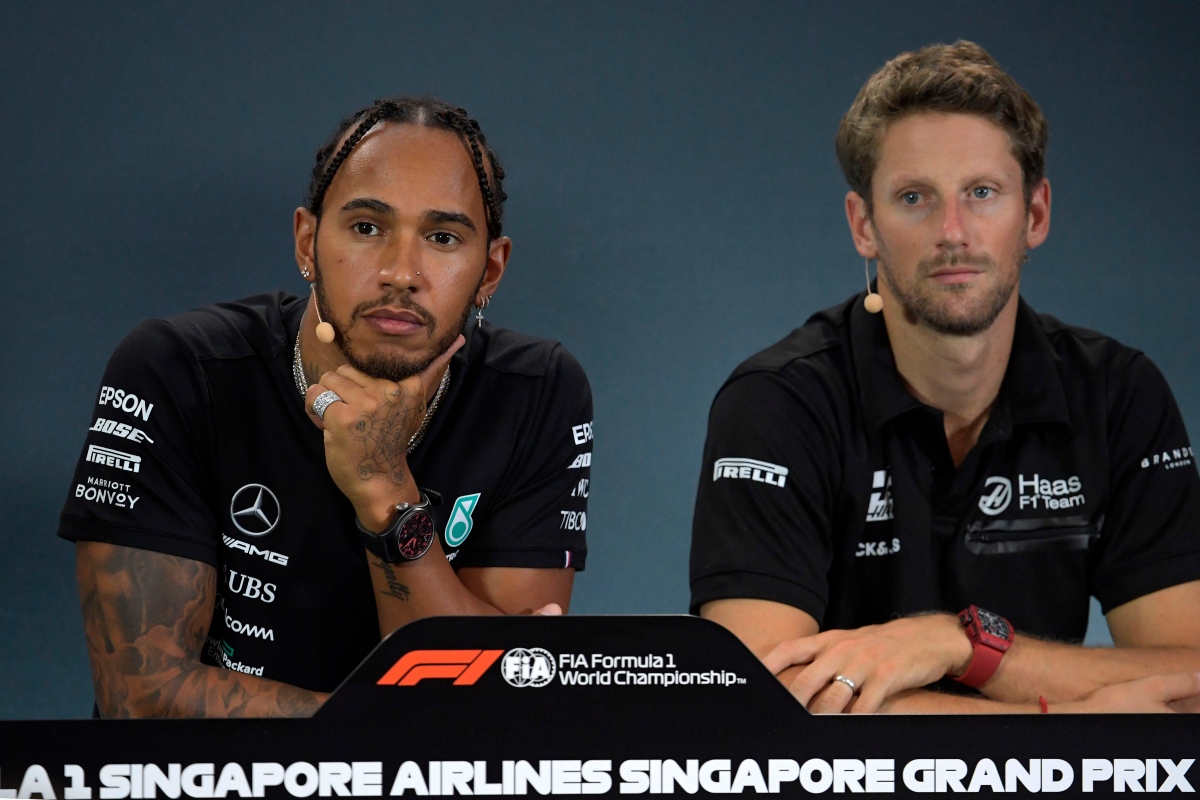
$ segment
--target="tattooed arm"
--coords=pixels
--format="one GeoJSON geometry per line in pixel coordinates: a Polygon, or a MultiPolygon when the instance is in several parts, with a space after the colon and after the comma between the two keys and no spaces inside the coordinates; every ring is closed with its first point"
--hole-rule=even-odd
{"type": "Polygon", "coordinates": [[[233,672],[199,662],[213,612],[216,595],[216,570],[201,562],[150,551],[83,540],[76,545],[77,571],[85,633],[97,705],[104,718],[171,717],[310,717],[329,696],[274,681],[233,672]]]}

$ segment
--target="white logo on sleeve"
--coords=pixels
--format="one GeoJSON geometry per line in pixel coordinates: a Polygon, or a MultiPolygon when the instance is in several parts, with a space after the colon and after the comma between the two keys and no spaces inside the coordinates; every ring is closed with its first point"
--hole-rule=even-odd
{"type": "Polygon", "coordinates": [[[573,462],[568,467],[567,469],[586,468],[591,466],[592,452],[587,452],[577,455],[573,462]]]}
{"type": "Polygon", "coordinates": [[[141,457],[115,450],[94,445],[88,445],[85,461],[136,473],[140,471],[141,457]]]}
{"type": "Polygon", "coordinates": [[[1145,469],[1154,466],[1163,465],[1167,470],[1185,466],[1193,463],[1194,451],[1190,445],[1180,448],[1174,448],[1157,452],[1143,458],[1140,464],[1141,468],[1145,469]]]}
{"type": "Polygon", "coordinates": [[[135,443],[146,441],[153,444],[153,440],[143,431],[130,425],[99,417],[89,431],[104,433],[123,438],[135,443]]]}
{"type": "Polygon", "coordinates": [[[768,484],[774,486],[783,487],[788,473],[788,468],[771,463],[747,458],[722,458],[715,461],[713,477],[714,482],[722,478],[731,479],[745,479],[768,484]]]}
{"type": "Polygon", "coordinates": [[[589,422],[576,426],[572,427],[572,436],[575,445],[582,445],[593,440],[593,423],[589,422]]]}
{"type": "Polygon", "coordinates": [[[144,421],[148,421],[154,407],[154,403],[147,403],[136,395],[108,386],[102,386],[99,396],[98,405],[110,405],[121,410],[141,417],[144,421]]]}
{"type": "Polygon", "coordinates": [[[979,509],[986,514],[992,516],[998,515],[1008,508],[1012,498],[1012,484],[1010,480],[1003,477],[993,476],[985,479],[985,487],[996,486],[991,492],[982,494],[978,502],[979,509]]]}
{"type": "Polygon", "coordinates": [[[875,491],[871,495],[865,521],[870,522],[888,521],[894,518],[892,488],[892,479],[889,468],[873,471],[872,487],[875,491]]]}

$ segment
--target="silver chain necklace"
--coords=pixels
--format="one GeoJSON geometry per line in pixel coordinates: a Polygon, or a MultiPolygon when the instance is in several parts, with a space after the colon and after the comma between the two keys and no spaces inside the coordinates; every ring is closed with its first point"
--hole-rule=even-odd
{"type": "MultiPolygon", "coordinates": [[[[427,409],[420,426],[410,439],[406,449],[407,453],[411,454],[421,441],[442,397],[449,387],[451,371],[448,364],[435,394],[427,409]]],[[[300,336],[298,331],[295,343],[292,366],[295,385],[302,397],[306,395],[309,385],[302,367],[300,351],[300,336]]]]}

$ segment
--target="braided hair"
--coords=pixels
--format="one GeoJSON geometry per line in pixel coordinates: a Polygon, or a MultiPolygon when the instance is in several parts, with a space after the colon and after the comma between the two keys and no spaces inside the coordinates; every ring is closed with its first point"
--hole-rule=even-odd
{"type": "Polygon", "coordinates": [[[336,130],[317,152],[304,206],[320,220],[327,190],[341,165],[359,142],[375,125],[386,122],[407,123],[430,128],[450,131],[466,140],[483,198],[487,222],[488,242],[502,235],[503,202],[508,198],[502,187],[505,173],[476,120],[469,117],[464,108],[452,106],[432,96],[403,96],[398,98],[379,100],[344,119],[336,130]],[[339,147],[338,142],[352,126],[354,130],[339,147]],[[491,173],[491,180],[484,164],[485,156],[491,173]]]}

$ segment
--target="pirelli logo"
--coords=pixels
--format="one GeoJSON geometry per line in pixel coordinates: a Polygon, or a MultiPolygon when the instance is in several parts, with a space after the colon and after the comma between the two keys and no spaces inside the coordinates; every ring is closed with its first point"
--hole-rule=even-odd
{"type": "Polygon", "coordinates": [[[405,654],[377,681],[377,685],[413,686],[425,679],[453,679],[453,685],[460,686],[474,685],[487,670],[503,654],[504,650],[416,650],[405,654]]]}
{"type": "Polygon", "coordinates": [[[774,486],[783,487],[788,473],[788,468],[771,463],[747,458],[723,458],[716,461],[714,467],[713,480],[726,479],[741,479],[764,483],[774,486]]]}
{"type": "Polygon", "coordinates": [[[86,461],[136,473],[140,471],[141,457],[111,449],[89,444],[86,456],[86,461]]]}

